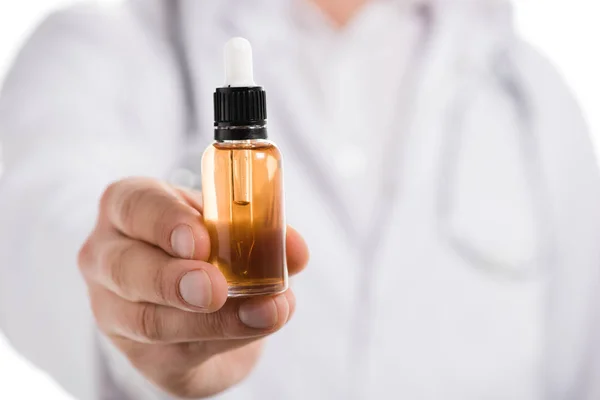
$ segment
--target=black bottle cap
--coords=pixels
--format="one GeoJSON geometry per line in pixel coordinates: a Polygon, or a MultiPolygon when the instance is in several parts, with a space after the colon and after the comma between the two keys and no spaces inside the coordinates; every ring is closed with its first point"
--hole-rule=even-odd
{"type": "Polygon", "coordinates": [[[267,117],[266,100],[266,94],[262,87],[258,86],[251,87],[227,87],[217,88],[214,94],[214,112],[215,140],[237,140],[266,139],[267,135],[265,126],[267,117]]]}

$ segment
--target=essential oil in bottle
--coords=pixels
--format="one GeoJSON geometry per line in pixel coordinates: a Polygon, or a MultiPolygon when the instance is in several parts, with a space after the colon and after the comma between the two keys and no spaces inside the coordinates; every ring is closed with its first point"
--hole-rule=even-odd
{"type": "Polygon", "coordinates": [[[266,94],[262,87],[255,85],[253,76],[251,43],[242,38],[232,38],[225,46],[225,87],[217,88],[214,96],[215,118],[214,142],[205,150],[202,161],[203,216],[210,235],[211,251],[209,262],[218,267],[229,283],[229,297],[276,294],[285,291],[288,285],[285,244],[285,225],[283,190],[282,157],[276,145],[267,139],[266,118],[266,94]]]}

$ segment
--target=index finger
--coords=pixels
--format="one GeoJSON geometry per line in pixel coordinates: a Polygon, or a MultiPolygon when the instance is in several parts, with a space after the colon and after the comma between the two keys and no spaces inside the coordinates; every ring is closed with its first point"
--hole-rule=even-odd
{"type": "Polygon", "coordinates": [[[165,184],[152,179],[138,178],[130,178],[113,184],[106,190],[101,203],[101,208],[111,225],[123,234],[131,238],[143,241],[159,247],[172,256],[185,259],[207,260],[210,252],[210,242],[208,232],[203,224],[200,211],[192,206],[178,195],[177,191],[165,184]]]}

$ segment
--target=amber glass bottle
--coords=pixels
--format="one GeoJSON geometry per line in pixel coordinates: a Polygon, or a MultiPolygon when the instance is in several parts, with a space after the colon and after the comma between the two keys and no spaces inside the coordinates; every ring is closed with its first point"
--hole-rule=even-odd
{"type": "Polygon", "coordinates": [[[240,61],[247,66],[245,70],[237,65],[229,66],[228,81],[241,82],[238,86],[227,85],[215,91],[215,140],[205,151],[202,161],[203,216],[210,235],[211,243],[210,262],[220,269],[228,281],[230,297],[275,294],[286,290],[288,283],[285,248],[285,226],[283,191],[282,162],[281,154],[275,144],[267,140],[265,92],[262,88],[254,85],[251,76],[240,79],[239,75],[247,74],[249,44],[243,39],[233,39],[226,47],[226,64],[240,61]]]}

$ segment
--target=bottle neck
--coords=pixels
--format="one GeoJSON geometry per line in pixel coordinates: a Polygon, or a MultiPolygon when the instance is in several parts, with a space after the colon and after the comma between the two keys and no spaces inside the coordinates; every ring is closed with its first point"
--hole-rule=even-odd
{"type": "Polygon", "coordinates": [[[267,139],[267,131],[266,124],[249,125],[224,125],[216,124],[214,132],[214,137],[215,141],[243,141],[259,139],[267,139]]]}

